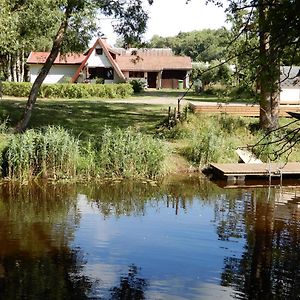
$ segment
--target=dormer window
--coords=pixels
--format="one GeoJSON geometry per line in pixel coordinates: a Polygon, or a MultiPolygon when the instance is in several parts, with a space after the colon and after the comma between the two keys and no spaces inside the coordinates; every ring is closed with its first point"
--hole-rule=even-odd
{"type": "Polygon", "coordinates": [[[95,51],[97,55],[102,55],[103,53],[103,49],[101,48],[96,48],[95,51]]]}

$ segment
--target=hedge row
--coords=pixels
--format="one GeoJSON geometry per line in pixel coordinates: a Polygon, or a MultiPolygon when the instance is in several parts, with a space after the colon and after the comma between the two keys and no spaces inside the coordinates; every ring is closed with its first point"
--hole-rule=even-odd
{"type": "MultiPolygon", "coordinates": [[[[39,93],[39,97],[44,98],[87,98],[91,97],[108,98],[125,98],[131,96],[133,93],[132,85],[128,83],[123,83],[121,84],[43,84],[39,93]]],[[[12,82],[2,82],[2,94],[7,96],[24,97],[28,97],[30,91],[33,83],[24,82],[20,83],[12,82]]]]}

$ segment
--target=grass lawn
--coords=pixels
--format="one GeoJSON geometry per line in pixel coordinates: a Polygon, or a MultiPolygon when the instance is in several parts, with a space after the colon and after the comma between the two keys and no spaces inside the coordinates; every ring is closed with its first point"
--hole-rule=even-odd
{"type": "Polygon", "coordinates": [[[159,90],[155,89],[148,89],[132,96],[132,99],[149,98],[147,99],[154,98],[168,98],[173,97],[180,98],[185,92],[185,90],[169,89],[163,89],[159,90]]]}
{"type": "MultiPolygon", "coordinates": [[[[130,126],[138,128],[141,131],[151,134],[155,133],[155,127],[167,116],[169,104],[164,104],[163,100],[174,99],[176,104],[176,99],[180,98],[185,92],[185,90],[160,90],[150,89],[128,99],[130,103],[125,103],[127,99],[121,103],[113,99],[106,100],[104,99],[38,99],[33,111],[29,126],[29,128],[37,128],[49,125],[58,125],[72,131],[74,135],[84,139],[89,136],[96,136],[101,133],[104,126],[125,128],[130,126]],[[155,104],[151,104],[151,99],[161,99],[163,104],[155,104]],[[149,104],[141,103],[135,103],[134,100],[145,100],[149,104]]],[[[13,127],[21,117],[27,100],[26,98],[22,98],[4,97],[0,102],[0,120],[9,119],[8,125],[13,127]]],[[[186,100],[201,101],[220,101],[220,99],[213,97],[201,97],[190,91],[185,98],[186,100]]]]}
{"type": "Polygon", "coordinates": [[[220,96],[221,97],[216,96],[203,94],[196,94],[192,88],[190,91],[184,90],[165,89],[159,90],[153,89],[149,89],[145,91],[133,96],[131,99],[138,99],[145,98],[143,99],[160,98],[180,98],[184,95],[184,99],[188,101],[211,102],[228,102],[235,103],[233,102],[240,103],[256,103],[256,101],[253,97],[253,99],[238,98],[237,99],[228,97],[220,96]]]}
{"type": "MultiPolygon", "coordinates": [[[[141,132],[153,135],[157,133],[156,126],[167,117],[169,103],[177,104],[177,99],[181,97],[184,91],[174,90],[150,90],[129,99],[111,99],[107,100],[91,99],[38,99],[30,121],[29,128],[38,128],[50,125],[61,126],[83,141],[93,137],[97,138],[102,135],[104,127],[119,128],[135,127],[141,132]]],[[[261,137],[261,133],[254,126],[258,121],[257,117],[251,119],[226,116],[199,116],[190,114],[187,122],[181,123],[170,131],[162,129],[159,133],[164,139],[164,143],[168,146],[169,150],[166,164],[171,172],[181,170],[187,170],[191,164],[195,166],[203,166],[211,162],[236,162],[238,158],[234,151],[238,147],[254,144],[261,137]]],[[[8,125],[13,127],[21,117],[27,99],[5,98],[0,101],[0,122],[8,117],[8,125]]],[[[204,97],[190,93],[185,96],[185,100],[202,101],[223,101],[218,98],[204,97]]],[[[289,161],[299,161],[299,147],[294,147],[294,152],[289,161]]],[[[5,144],[0,135],[0,150],[5,144]]],[[[285,119],[280,119],[281,125],[289,121],[285,119]]],[[[263,154],[268,149],[263,149],[259,151],[263,154]]]]}
{"type": "MultiPolygon", "coordinates": [[[[155,105],[145,104],[123,103],[114,103],[113,100],[108,101],[100,100],[87,100],[83,99],[77,100],[45,100],[39,99],[33,111],[32,117],[30,121],[30,128],[36,128],[49,125],[59,125],[73,132],[73,134],[83,139],[90,135],[95,136],[101,133],[104,126],[125,128],[130,126],[139,128],[140,131],[154,134],[155,126],[167,116],[168,109],[168,105],[155,105]]],[[[19,99],[3,99],[0,103],[0,119],[9,118],[9,126],[14,126],[21,117],[27,99],[17,100],[19,99]]]]}

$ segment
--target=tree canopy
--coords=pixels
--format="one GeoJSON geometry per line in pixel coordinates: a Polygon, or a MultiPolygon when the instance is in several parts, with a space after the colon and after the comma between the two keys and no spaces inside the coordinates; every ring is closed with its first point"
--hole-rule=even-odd
{"type": "Polygon", "coordinates": [[[229,37],[229,31],[224,28],[219,29],[207,29],[196,31],[181,33],[174,37],[161,37],[157,35],[153,36],[149,43],[149,47],[166,48],[172,48],[175,54],[182,55],[186,55],[191,57],[193,61],[210,62],[214,60],[220,60],[224,58],[224,53],[229,37]]]}
{"type": "Polygon", "coordinates": [[[234,36],[229,47],[235,51],[241,66],[241,61],[248,62],[255,74],[252,78],[257,80],[257,86],[260,96],[260,126],[267,131],[272,130],[278,127],[279,99],[280,84],[279,80],[280,74],[280,66],[283,62],[289,65],[299,62],[300,38],[299,40],[300,17],[300,2],[295,0],[244,0],[242,1],[232,0],[222,2],[227,6],[227,11],[234,25],[234,36]]]}

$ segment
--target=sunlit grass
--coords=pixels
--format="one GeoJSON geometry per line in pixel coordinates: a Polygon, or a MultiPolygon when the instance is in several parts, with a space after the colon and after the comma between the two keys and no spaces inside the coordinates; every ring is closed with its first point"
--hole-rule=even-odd
{"type": "MultiPolygon", "coordinates": [[[[34,110],[29,124],[29,128],[35,129],[50,125],[61,126],[68,130],[72,130],[73,134],[81,139],[86,139],[101,134],[105,126],[116,128],[124,128],[133,127],[138,129],[142,132],[153,134],[155,131],[155,127],[163,118],[167,116],[168,106],[164,105],[150,105],[144,104],[122,103],[107,102],[103,100],[41,100],[39,99],[34,110]]],[[[25,99],[20,100],[16,99],[2,99],[0,109],[0,120],[8,119],[8,125],[13,127],[21,117],[26,101],[25,99]]]]}

